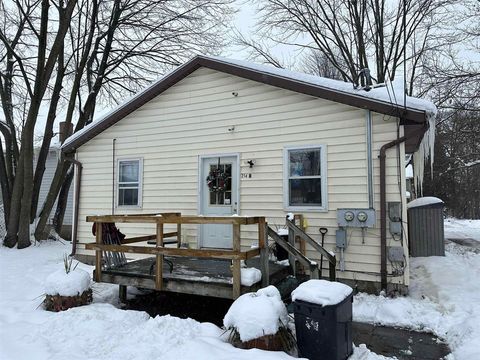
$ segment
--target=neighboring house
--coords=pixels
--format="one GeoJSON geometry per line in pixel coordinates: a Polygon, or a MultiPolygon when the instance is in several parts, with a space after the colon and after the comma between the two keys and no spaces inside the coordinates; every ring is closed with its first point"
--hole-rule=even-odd
{"type": "MultiPolygon", "coordinates": [[[[39,216],[50,187],[57,166],[58,158],[60,154],[60,149],[59,145],[52,144],[50,148],[45,164],[45,169],[39,194],[37,216],[39,216]]],[[[60,236],[65,239],[71,239],[73,210],[73,193],[74,187],[72,182],[68,197],[67,206],[64,217],[63,225],[60,236]]],[[[55,202],[48,220],[48,225],[52,225],[55,212],[57,206],[57,202],[55,202]]]]}
{"type": "MultiPolygon", "coordinates": [[[[379,289],[380,281],[388,281],[390,289],[406,289],[409,283],[406,208],[405,154],[416,151],[431,118],[435,116],[435,108],[430,102],[408,97],[406,107],[391,102],[386,89],[355,90],[351,84],[251,63],[226,59],[198,56],[164,77],[102,118],[68,139],[61,151],[73,153],[83,167],[79,197],[78,254],[84,258],[94,253],[84,249],[84,244],[92,241],[91,224],[84,221],[87,215],[171,212],[193,215],[251,215],[266,216],[269,224],[284,224],[287,212],[303,214],[307,233],[319,241],[319,227],[328,227],[325,247],[337,253],[337,277],[367,290],[379,289]],[[381,146],[398,138],[396,133],[407,136],[407,140],[386,151],[385,201],[397,206],[385,206],[389,216],[403,231],[403,238],[390,234],[389,222],[385,226],[387,235],[382,241],[380,220],[381,176],[379,153],[381,146]],[[367,212],[368,221],[374,220],[371,227],[361,228],[357,219],[353,219],[338,238],[346,243],[343,252],[336,245],[336,232],[350,214],[336,209],[365,209],[352,213],[367,212]],[[207,177],[219,164],[226,178],[226,185],[222,192],[210,192],[207,177]],[[388,256],[382,245],[396,249],[388,256]]],[[[192,247],[231,248],[231,228],[192,225],[181,233],[192,247]]],[[[120,230],[130,236],[150,235],[154,227],[120,224],[120,230]]],[[[242,245],[249,248],[256,237],[255,232],[242,231],[242,245]]],[[[320,254],[307,247],[307,257],[320,260],[320,254]]]]}

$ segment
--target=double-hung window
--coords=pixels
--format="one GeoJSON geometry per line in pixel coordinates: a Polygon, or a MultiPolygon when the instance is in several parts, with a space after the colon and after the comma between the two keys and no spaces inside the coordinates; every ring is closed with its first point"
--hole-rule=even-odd
{"type": "Polygon", "coordinates": [[[316,145],[314,146],[288,147],[284,148],[284,205],[287,210],[301,211],[310,210],[327,210],[326,163],[326,145],[316,145]]]}
{"type": "Polygon", "coordinates": [[[117,202],[118,206],[133,206],[140,207],[142,198],[142,178],[143,166],[142,159],[120,159],[118,162],[118,171],[117,202]]]}

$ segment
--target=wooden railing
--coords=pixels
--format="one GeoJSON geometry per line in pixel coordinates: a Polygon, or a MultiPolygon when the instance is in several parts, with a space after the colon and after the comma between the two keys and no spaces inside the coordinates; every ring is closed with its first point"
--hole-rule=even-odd
{"type": "Polygon", "coordinates": [[[268,227],[268,235],[280,246],[290,254],[303,265],[307,267],[310,271],[310,275],[312,279],[319,279],[319,270],[318,265],[316,262],[309,259],[304,255],[293,245],[286,241],[275,232],[272,228],[268,227]]]}
{"type": "MultiPolygon", "coordinates": [[[[295,246],[295,238],[298,237],[303,240],[312,247],[318,252],[325,257],[329,264],[329,277],[331,281],[336,281],[336,257],[328,251],[317,242],[313,239],[294,223],[287,218],[286,223],[289,233],[288,237],[290,245],[295,246]]],[[[323,264],[318,265],[321,267],[323,264]]]]}
{"type": "Polygon", "coordinates": [[[260,255],[261,259],[262,285],[267,286],[269,282],[267,234],[267,226],[264,217],[222,216],[183,216],[179,213],[163,213],[159,214],[119,215],[87,216],[87,222],[94,222],[97,229],[102,229],[101,223],[151,223],[156,224],[156,234],[125,239],[118,245],[103,244],[102,231],[96,231],[96,242],[86,244],[86,249],[95,250],[96,254],[95,273],[96,281],[101,281],[102,275],[102,255],[103,251],[155,255],[156,259],[155,276],[155,287],[158,291],[163,289],[163,260],[165,255],[191,257],[226,259],[232,260],[232,296],[235,300],[241,293],[241,261],[260,255]],[[233,245],[232,250],[202,249],[196,249],[180,248],[182,224],[231,224],[233,228],[233,245]],[[254,225],[258,225],[258,248],[241,251],[240,226],[245,225],[254,225]],[[169,248],[163,246],[165,237],[177,237],[177,248],[169,248]],[[156,239],[155,246],[134,246],[129,244],[146,241],[156,239]],[[177,231],[166,233],[164,229],[164,224],[177,224],[177,231]]]}

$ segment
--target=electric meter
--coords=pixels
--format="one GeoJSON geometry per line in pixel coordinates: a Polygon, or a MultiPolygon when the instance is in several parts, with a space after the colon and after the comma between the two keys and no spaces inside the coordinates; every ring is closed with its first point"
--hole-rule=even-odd
{"type": "Polygon", "coordinates": [[[362,223],[367,221],[368,217],[367,213],[362,211],[358,213],[357,216],[358,221],[362,222],[362,223]]]}
{"type": "Polygon", "coordinates": [[[354,220],[355,216],[353,212],[351,211],[347,211],[346,213],[345,211],[344,217],[346,221],[350,222],[354,220]]]}

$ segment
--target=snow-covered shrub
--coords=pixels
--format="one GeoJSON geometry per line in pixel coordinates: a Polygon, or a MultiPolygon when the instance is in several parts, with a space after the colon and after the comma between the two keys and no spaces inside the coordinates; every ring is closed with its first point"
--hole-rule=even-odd
{"type": "Polygon", "coordinates": [[[77,269],[78,263],[72,268],[72,259],[65,255],[64,258],[64,269],[60,269],[48,276],[45,282],[45,291],[46,297],[44,301],[45,309],[51,311],[62,311],[74,307],[88,304],[92,302],[92,291],[90,287],[91,281],[89,273],[81,269],[77,269]]]}
{"type": "Polygon", "coordinates": [[[259,348],[267,350],[277,350],[289,351],[294,347],[295,341],[290,331],[287,327],[288,317],[286,307],[282,301],[279,291],[273,286],[269,286],[254,293],[248,293],[241,296],[234,302],[225,316],[224,321],[224,326],[229,332],[229,342],[235,346],[241,348],[259,348]]]}

